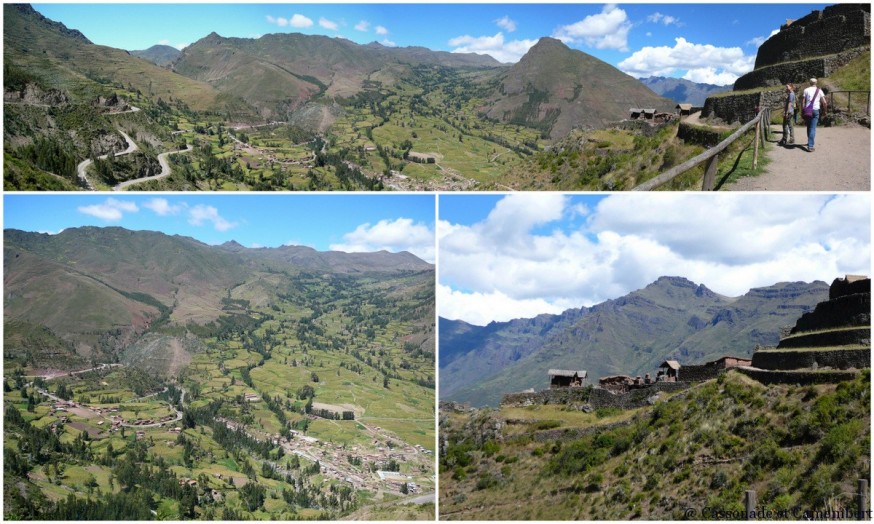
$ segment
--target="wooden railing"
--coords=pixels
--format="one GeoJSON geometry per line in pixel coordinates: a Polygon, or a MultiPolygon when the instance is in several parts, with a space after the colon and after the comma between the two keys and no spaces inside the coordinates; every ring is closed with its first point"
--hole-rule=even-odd
{"type": "Polygon", "coordinates": [[[846,112],[852,112],[852,106],[853,94],[857,94],[857,100],[865,100],[865,114],[870,116],[870,91],[831,91],[828,96],[829,97],[828,106],[829,110],[839,109],[843,110],[845,106],[838,107],[835,102],[834,97],[835,94],[846,94],[847,99],[846,108],[846,112]]]}
{"type": "MultiPolygon", "coordinates": [[[[763,148],[767,136],[770,132],[770,108],[763,108],[753,119],[745,124],[723,141],[701,154],[635,187],[632,191],[649,191],[664,185],[680,175],[706,161],[707,163],[701,189],[706,192],[713,190],[718,166],[718,158],[720,153],[754,126],[756,127],[756,132],[753,162],[753,169],[757,168],[759,142],[763,148]]],[[[761,109],[765,99],[760,95],[759,105],[761,109]]]]}

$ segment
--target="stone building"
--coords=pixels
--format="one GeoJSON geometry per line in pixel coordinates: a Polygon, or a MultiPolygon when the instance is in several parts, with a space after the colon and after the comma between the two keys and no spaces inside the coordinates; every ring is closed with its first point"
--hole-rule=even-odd
{"type": "Polygon", "coordinates": [[[548,373],[550,377],[550,389],[574,387],[582,387],[585,383],[587,379],[587,371],[583,370],[572,370],[550,369],[548,373]]]}

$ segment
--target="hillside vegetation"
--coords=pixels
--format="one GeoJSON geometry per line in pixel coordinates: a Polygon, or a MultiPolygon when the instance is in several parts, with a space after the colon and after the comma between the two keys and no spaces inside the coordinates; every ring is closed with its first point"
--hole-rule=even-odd
{"type": "Polygon", "coordinates": [[[440,430],[448,443],[441,458],[441,519],[462,520],[520,519],[525,520],[693,520],[744,519],[743,493],[755,489],[759,506],[773,511],[785,520],[802,520],[804,511],[854,510],[856,479],[870,477],[870,374],[867,370],[856,380],[835,385],[766,387],[734,371],[657,402],[654,406],[626,412],[604,409],[588,414],[556,406],[490,409],[461,412],[441,408],[440,430]],[[576,439],[562,440],[560,430],[575,430],[576,439]]]}

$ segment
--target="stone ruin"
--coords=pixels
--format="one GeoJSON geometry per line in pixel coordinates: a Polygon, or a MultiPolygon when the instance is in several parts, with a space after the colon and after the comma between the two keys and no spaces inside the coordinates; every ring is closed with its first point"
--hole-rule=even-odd
{"type": "Polygon", "coordinates": [[[832,383],[855,378],[861,369],[870,369],[871,330],[870,278],[848,275],[845,279],[836,279],[831,285],[828,300],[818,304],[814,310],[801,316],[788,336],[783,337],[776,348],[763,348],[754,353],[751,366],[739,368],[742,372],[766,384],[777,383],[799,384],[832,383]]]}

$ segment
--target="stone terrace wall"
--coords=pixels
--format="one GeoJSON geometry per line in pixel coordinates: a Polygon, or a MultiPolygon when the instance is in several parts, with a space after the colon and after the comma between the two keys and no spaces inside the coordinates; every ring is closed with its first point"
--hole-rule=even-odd
{"type": "Polygon", "coordinates": [[[534,392],[513,393],[504,395],[501,404],[507,406],[525,406],[550,404],[565,405],[575,403],[587,403],[595,409],[609,407],[615,407],[625,409],[640,407],[648,404],[647,399],[657,392],[666,391],[678,391],[688,388],[691,384],[684,382],[659,382],[649,385],[640,387],[623,394],[614,394],[607,390],[599,388],[572,388],[545,390],[534,392]]]}
{"type": "MultiPolygon", "coordinates": [[[[746,123],[756,117],[756,109],[759,103],[760,93],[739,94],[716,96],[707,98],[700,117],[705,118],[717,117],[727,123],[746,123]]],[[[783,100],[782,90],[764,91],[764,106],[772,108],[780,108],[783,100]]]]}
{"type": "Polygon", "coordinates": [[[632,409],[645,406],[650,404],[649,399],[658,392],[671,392],[685,390],[693,384],[686,382],[659,382],[639,389],[635,389],[623,394],[613,394],[606,390],[595,388],[592,392],[589,403],[594,409],[603,408],[609,408],[632,409]]]}
{"type": "Polygon", "coordinates": [[[801,332],[842,327],[862,326],[870,325],[870,315],[871,309],[870,294],[866,293],[847,295],[819,303],[813,311],[802,315],[791,332],[795,334],[801,332]]]}
{"type": "Polygon", "coordinates": [[[679,378],[683,381],[691,381],[698,382],[716,378],[720,373],[725,371],[726,369],[717,362],[710,363],[699,365],[683,365],[679,372],[679,378]]]}
{"type": "Polygon", "coordinates": [[[837,383],[854,379],[859,374],[853,371],[837,372],[827,372],[806,371],[802,372],[796,371],[777,371],[753,369],[748,368],[735,368],[740,372],[766,385],[777,384],[790,384],[807,385],[837,383]]]}
{"type": "Polygon", "coordinates": [[[586,387],[582,388],[570,388],[543,390],[535,392],[531,392],[513,393],[504,395],[501,404],[506,405],[525,406],[532,405],[555,404],[569,404],[575,402],[588,402],[593,389],[586,387]]]}
{"type": "Polygon", "coordinates": [[[780,86],[790,83],[797,85],[796,93],[800,93],[808,80],[812,77],[818,78],[831,76],[833,72],[842,67],[869,48],[855,48],[850,50],[826,56],[779,63],[758,68],[738,78],[734,85],[734,90],[739,91],[764,87],[780,86]]]}
{"type": "Polygon", "coordinates": [[[778,349],[795,348],[832,347],[850,345],[870,345],[870,327],[865,327],[854,329],[840,329],[809,333],[791,336],[782,338],[777,347],[778,349]]]}
{"type": "Polygon", "coordinates": [[[770,65],[812,57],[833,54],[857,47],[870,46],[870,4],[841,4],[828,7],[822,12],[816,11],[796,21],[770,38],[760,46],[756,57],[755,69],[770,65]]]}
{"type": "Polygon", "coordinates": [[[819,351],[815,350],[795,351],[790,350],[782,351],[757,351],[753,356],[752,366],[764,370],[792,370],[804,368],[827,367],[838,369],[861,369],[870,367],[870,348],[863,349],[836,349],[819,351]]]}

